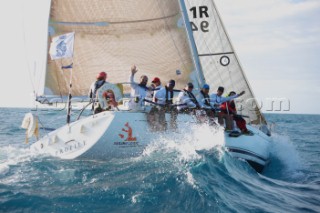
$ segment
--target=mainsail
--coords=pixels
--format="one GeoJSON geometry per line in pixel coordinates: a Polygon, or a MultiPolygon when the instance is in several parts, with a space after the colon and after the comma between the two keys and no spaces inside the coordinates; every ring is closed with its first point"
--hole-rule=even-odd
{"type": "Polygon", "coordinates": [[[67,96],[69,89],[69,71],[63,71],[61,67],[73,63],[72,90],[72,96],[83,96],[88,94],[89,88],[98,72],[105,71],[108,75],[107,82],[118,83],[127,82],[130,74],[130,67],[135,63],[139,71],[136,75],[136,82],[141,74],[147,75],[150,79],[154,77],[159,77],[165,85],[171,79],[175,79],[177,88],[182,89],[187,81],[196,81],[192,59],[180,9],[179,2],[175,0],[137,0],[133,1],[123,0],[51,0],[49,24],[49,44],[52,38],[59,35],[71,32],[75,32],[74,53],[73,59],[66,59],[54,61],[48,57],[45,84],[45,88],[42,95],[48,95],[67,96]]]}
{"type": "MultiPolygon", "coordinates": [[[[136,64],[139,70],[136,79],[143,74],[149,76],[149,78],[158,77],[165,83],[172,79],[177,80],[176,88],[182,89],[187,82],[192,81],[198,87],[205,82],[211,86],[211,91],[214,92],[218,86],[224,86],[226,92],[233,91],[239,92],[244,90],[246,95],[242,96],[242,101],[237,103],[238,109],[244,115],[248,115],[252,124],[266,123],[257,103],[225,30],[213,0],[172,0],[137,0],[133,1],[123,0],[51,0],[48,45],[53,37],[63,34],[75,32],[74,53],[73,59],[66,59],[54,61],[48,57],[44,91],[41,95],[67,96],[69,89],[69,72],[65,71],[60,67],[73,63],[73,74],[72,79],[73,85],[72,96],[83,96],[87,95],[89,88],[97,73],[105,70],[108,74],[108,81],[114,83],[127,82],[130,74],[130,68],[132,64],[136,64]],[[186,32],[184,20],[190,22],[195,45],[190,50],[190,41],[186,32]],[[183,19],[183,13],[188,14],[187,18],[183,19]]],[[[125,93],[130,88],[126,86],[125,93]]]]}
{"type": "Polygon", "coordinates": [[[249,115],[249,121],[254,124],[267,124],[259,109],[259,105],[258,105],[244,73],[232,46],[213,0],[184,0],[188,14],[190,25],[196,46],[196,50],[205,80],[211,87],[211,92],[215,92],[219,86],[223,86],[226,92],[234,91],[238,92],[245,91],[245,95],[241,96],[241,99],[237,101],[237,109],[244,115],[249,115]]]}

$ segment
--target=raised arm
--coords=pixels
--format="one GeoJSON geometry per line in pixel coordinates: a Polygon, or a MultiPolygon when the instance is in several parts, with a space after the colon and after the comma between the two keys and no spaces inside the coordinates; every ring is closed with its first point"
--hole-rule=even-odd
{"type": "Polygon", "coordinates": [[[222,100],[222,103],[232,100],[241,96],[246,93],[244,92],[246,91],[242,91],[241,93],[228,97],[224,97],[222,100]]]}
{"type": "Polygon", "coordinates": [[[135,82],[134,81],[134,77],[135,73],[139,72],[138,71],[136,67],[136,65],[133,65],[131,68],[131,73],[129,81],[130,83],[130,87],[133,88],[138,84],[135,82]]]}

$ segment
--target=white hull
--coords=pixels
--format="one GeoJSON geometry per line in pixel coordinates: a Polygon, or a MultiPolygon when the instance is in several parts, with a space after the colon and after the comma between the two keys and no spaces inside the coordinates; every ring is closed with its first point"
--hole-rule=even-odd
{"type": "Polygon", "coordinates": [[[259,130],[253,127],[248,125],[247,128],[255,134],[252,136],[242,135],[238,137],[234,138],[235,137],[229,137],[226,133],[225,137],[226,141],[225,145],[232,157],[238,158],[245,159],[253,168],[259,172],[262,172],[263,168],[269,163],[270,153],[270,141],[269,137],[259,130]]]}
{"type": "MultiPolygon", "coordinates": [[[[137,156],[141,154],[145,148],[151,141],[155,141],[159,136],[159,132],[153,132],[149,130],[145,112],[106,111],[80,120],[60,128],[50,133],[32,145],[31,149],[44,153],[48,153],[54,156],[64,159],[73,159],[77,158],[86,159],[102,159],[107,160],[112,158],[137,156]]],[[[269,139],[264,133],[252,127],[247,126],[255,135],[249,136],[242,135],[236,138],[229,137],[225,132],[225,146],[233,157],[240,158],[247,160],[259,173],[269,161],[269,139]],[[255,163],[259,167],[254,167],[255,163]]],[[[189,127],[191,123],[196,123],[193,117],[183,114],[179,114],[177,119],[178,129],[185,129],[189,127]]]]}

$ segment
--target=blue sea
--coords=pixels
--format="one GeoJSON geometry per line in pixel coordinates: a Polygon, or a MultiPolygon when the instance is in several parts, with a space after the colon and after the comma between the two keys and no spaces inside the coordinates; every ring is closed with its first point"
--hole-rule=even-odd
{"type": "MultiPolygon", "coordinates": [[[[246,162],[232,158],[224,151],[215,138],[204,137],[206,130],[200,129],[194,133],[203,136],[192,135],[182,138],[159,138],[158,145],[154,143],[147,147],[143,155],[134,158],[116,159],[107,162],[99,161],[63,160],[31,152],[28,148],[33,139],[26,145],[25,140],[25,130],[20,128],[24,115],[29,109],[0,109],[0,212],[107,212],[202,212],[291,212],[320,212],[320,115],[267,114],[266,118],[272,126],[272,152],[271,161],[262,174],[256,173],[246,162]],[[193,140],[198,137],[196,144],[193,140]]],[[[51,128],[56,128],[64,124],[66,119],[65,111],[48,111],[38,110],[42,124],[51,128]]]]}

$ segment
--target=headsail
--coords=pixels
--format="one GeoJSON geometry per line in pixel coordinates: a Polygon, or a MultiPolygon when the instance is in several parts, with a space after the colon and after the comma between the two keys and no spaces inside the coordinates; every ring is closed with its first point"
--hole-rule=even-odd
{"type": "MultiPolygon", "coordinates": [[[[113,83],[128,82],[131,64],[136,64],[139,70],[137,78],[144,73],[151,78],[158,76],[164,84],[171,79],[177,79],[176,87],[182,89],[185,83],[191,80],[194,69],[179,5],[178,0],[137,0],[133,1],[121,0],[51,0],[49,27],[49,44],[52,37],[71,32],[75,32],[73,67],[73,96],[86,95],[97,73],[105,70],[108,74],[108,81],[113,83]]],[[[69,74],[61,69],[61,66],[70,64],[71,60],[53,61],[48,58],[45,85],[44,95],[67,95],[69,87],[69,74]]]]}
{"type": "Polygon", "coordinates": [[[191,26],[203,74],[207,83],[211,86],[211,91],[214,93],[219,86],[224,86],[226,92],[234,91],[239,92],[243,91],[247,92],[241,97],[242,101],[237,103],[237,108],[245,115],[249,115],[250,122],[254,124],[260,124],[258,123],[267,124],[259,109],[259,107],[240,64],[233,48],[231,44],[218,12],[213,0],[184,0],[188,13],[189,19],[191,26]]]}

